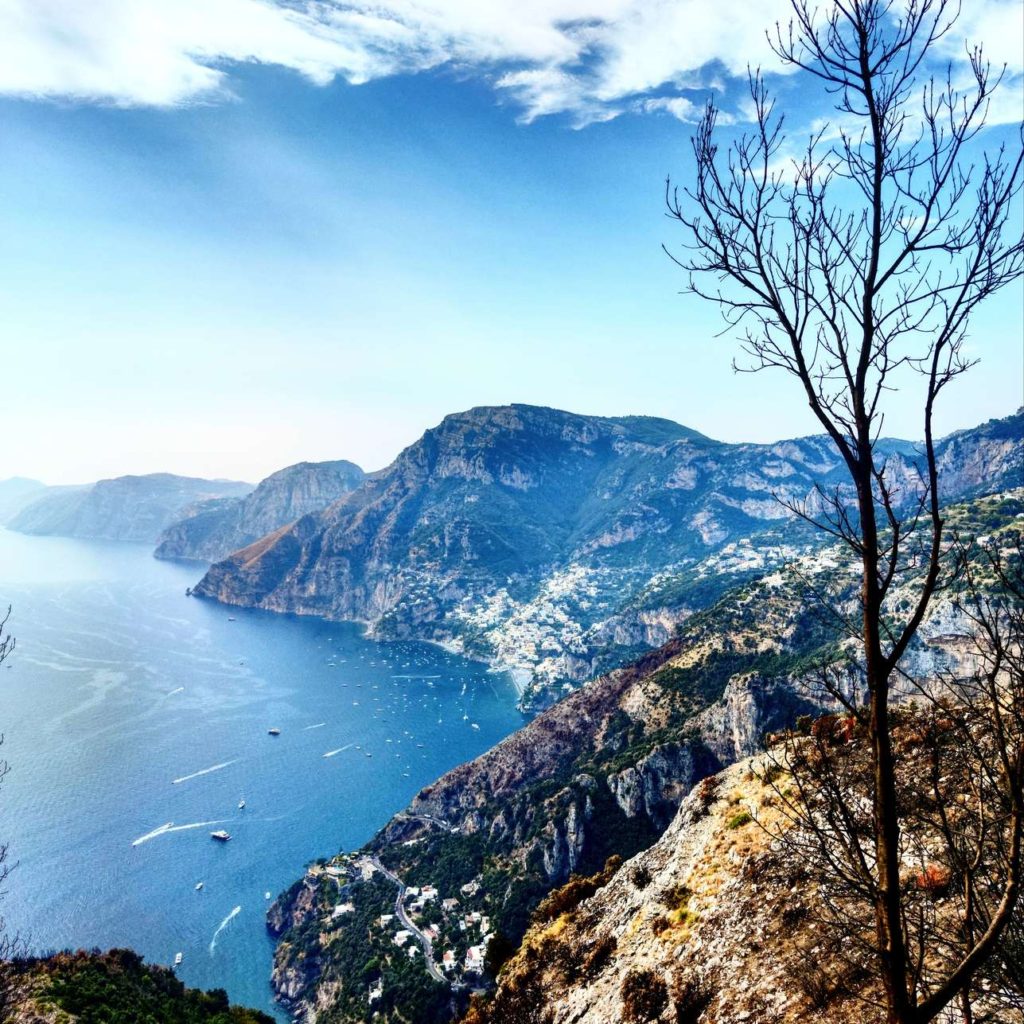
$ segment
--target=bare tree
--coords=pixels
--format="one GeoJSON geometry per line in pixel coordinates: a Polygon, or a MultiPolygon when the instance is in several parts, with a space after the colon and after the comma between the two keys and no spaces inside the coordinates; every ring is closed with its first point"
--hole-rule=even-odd
{"type": "MultiPolygon", "coordinates": [[[[959,612],[961,634],[949,642],[959,650],[948,667],[919,678],[899,668],[908,699],[889,713],[898,808],[901,935],[906,951],[910,1000],[919,1020],[931,1020],[958,996],[959,1015],[966,1024],[1019,1019],[1024,1010],[1024,960],[1019,942],[1024,916],[1018,896],[1024,813],[1024,536],[1010,528],[989,548],[957,550],[963,569],[952,604],[959,612]]],[[[871,726],[868,711],[843,694],[839,676],[851,668],[837,660],[815,678],[841,707],[841,714],[822,717],[805,730],[786,733],[767,755],[765,776],[785,824],[773,831],[791,868],[816,895],[814,909],[831,955],[826,967],[803,965],[795,976],[821,1005],[845,993],[871,1003],[876,996],[877,935],[872,926],[877,894],[871,745],[864,742],[871,726]]]]}
{"type": "Polygon", "coordinates": [[[891,1024],[930,1021],[961,991],[981,961],[990,956],[1013,914],[1020,874],[1019,857],[1000,910],[942,984],[923,991],[911,967],[900,873],[901,822],[890,698],[899,667],[936,593],[953,583],[958,564],[945,541],[932,420],[937,398],[969,365],[964,348],[971,316],[981,302],[1022,275],[1024,243],[1011,218],[1021,186],[1024,149],[979,151],[991,96],[1000,81],[977,48],[967,53],[968,86],[960,89],[952,65],[940,79],[927,73],[960,13],[948,0],[838,0],[819,7],[809,0],[793,0],[793,20],[769,36],[780,60],[807,73],[834,102],[836,121],[812,134],[798,157],[788,158],[783,124],[759,72],[749,78],[755,128],[722,151],[716,140],[717,110],[710,103],[695,135],[696,181],[682,193],[667,185],[668,212],[686,229],[685,254],[674,259],[688,271],[691,291],[720,304],[729,325],[741,328],[749,369],[780,368],[798,379],[811,411],[831,439],[847,468],[854,496],[837,489],[791,509],[845,543],[861,566],[857,633],[866,697],[862,710],[869,759],[871,859],[864,867],[874,913],[873,942],[891,1024]],[[909,380],[920,383],[923,445],[920,480],[901,484],[878,446],[887,400],[909,380]],[[903,614],[886,613],[886,598],[900,586],[913,587],[914,599],[903,614]]]}

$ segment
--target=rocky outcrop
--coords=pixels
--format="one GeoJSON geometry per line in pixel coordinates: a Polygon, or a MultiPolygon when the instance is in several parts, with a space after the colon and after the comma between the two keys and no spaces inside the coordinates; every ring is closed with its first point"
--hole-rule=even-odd
{"type": "MultiPolygon", "coordinates": [[[[724,445],[670,421],[640,417],[588,417],[531,406],[480,408],[447,417],[382,471],[327,508],[257,541],[210,568],[195,592],[226,603],[365,622],[382,638],[423,638],[523,671],[527,702],[548,703],[565,690],[663,641],[686,614],[708,604],[726,588],[715,581],[778,565],[821,541],[790,518],[778,498],[796,502],[813,496],[815,486],[844,486],[845,470],[827,438],[812,437],[765,445],[724,445]]],[[[944,499],[1016,486],[1024,470],[1024,413],[939,443],[944,499]]],[[[889,460],[886,479],[909,502],[917,491],[920,450],[912,443],[889,439],[879,444],[889,460]]]]}
{"type": "MultiPolygon", "coordinates": [[[[851,695],[862,678],[855,661],[840,658],[844,641],[833,616],[823,616],[814,596],[830,585],[839,607],[856,607],[856,574],[839,570],[841,553],[828,549],[801,557],[795,564],[733,589],[710,609],[690,615],[666,645],[574,692],[476,760],[458,767],[424,789],[380,831],[361,856],[371,855],[409,885],[436,885],[439,901],[458,900],[457,918],[476,913],[506,938],[519,939],[532,912],[549,891],[576,875],[597,872],[610,856],[629,857],[654,844],[673,823],[692,790],[722,768],[762,750],[766,737],[793,725],[801,715],[836,711],[836,702],[818,688],[819,668],[826,661],[851,695]]],[[[326,900],[337,898],[337,885],[295,887],[273,912],[272,929],[282,934],[275,965],[283,984],[303,979],[300,995],[289,995],[299,1010],[322,1004],[327,985],[342,985],[345,1021],[364,1020],[365,997],[337,977],[342,962],[365,962],[371,955],[370,939],[346,933],[344,952],[331,952],[336,935],[326,900]]],[[[936,602],[900,667],[920,680],[971,665],[960,645],[970,625],[945,596],[936,602]]],[[[1024,502],[1023,491],[947,509],[948,521],[969,536],[980,529],[1013,531],[1024,502]]],[[[470,941],[455,919],[442,922],[446,939],[462,958],[470,941]]],[[[893,610],[906,607],[919,582],[910,574],[891,595],[893,610]]],[[[356,887],[351,898],[359,911],[367,897],[356,887]]],[[[405,1003],[396,1012],[412,1012],[405,1003]]]]}
{"type": "Polygon", "coordinates": [[[185,508],[179,520],[167,527],[160,535],[155,553],[158,558],[190,559],[215,562],[302,517],[321,510],[359,486],[366,476],[362,469],[351,462],[341,460],[319,463],[304,462],[283,469],[266,478],[246,497],[203,501],[185,508]]]}
{"type": "Polygon", "coordinates": [[[241,482],[184,477],[165,473],[137,476],[124,476],[101,481],[82,488],[50,490],[24,508],[8,522],[8,528],[22,533],[148,543],[153,543],[161,532],[180,515],[184,508],[206,500],[240,497],[252,491],[252,485],[241,482]]]}

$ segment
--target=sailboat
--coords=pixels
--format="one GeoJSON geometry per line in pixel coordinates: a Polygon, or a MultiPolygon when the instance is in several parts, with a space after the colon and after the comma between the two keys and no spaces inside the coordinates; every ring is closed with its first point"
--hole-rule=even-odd
{"type": "Polygon", "coordinates": [[[244,796],[240,798],[237,806],[239,810],[244,809],[246,805],[245,802],[244,796]]]}

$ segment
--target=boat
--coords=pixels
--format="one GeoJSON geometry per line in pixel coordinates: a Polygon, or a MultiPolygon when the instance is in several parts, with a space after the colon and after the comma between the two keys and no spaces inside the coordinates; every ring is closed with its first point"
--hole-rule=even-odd
{"type": "Polygon", "coordinates": [[[245,808],[245,806],[246,806],[244,797],[241,797],[237,805],[240,810],[245,808]]]}
{"type": "Polygon", "coordinates": [[[264,895],[265,900],[269,900],[273,897],[271,897],[271,893],[270,891],[266,891],[264,895]]]}
{"type": "Polygon", "coordinates": [[[230,622],[236,621],[235,617],[233,616],[228,616],[227,619],[230,622]]]}
{"type": "Polygon", "coordinates": [[[229,841],[231,839],[231,835],[226,830],[217,830],[210,833],[211,838],[223,842],[229,841]]]}
{"type": "Polygon", "coordinates": [[[183,960],[183,955],[181,952],[177,952],[174,958],[173,965],[175,967],[179,966],[183,960]]]}
{"type": "Polygon", "coordinates": [[[196,891],[202,890],[204,885],[204,881],[200,881],[196,883],[195,887],[194,887],[196,891]]]}
{"type": "Polygon", "coordinates": [[[278,727],[273,727],[268,729],[268,734],[274,736],[280,735],[281,731],[278,727]]]}

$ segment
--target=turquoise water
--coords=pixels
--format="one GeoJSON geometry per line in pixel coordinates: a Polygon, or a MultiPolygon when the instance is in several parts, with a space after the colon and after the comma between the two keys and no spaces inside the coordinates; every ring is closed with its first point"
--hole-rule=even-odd
{"type": "Polygon", "coordinates": [[[269,1010],[272,944],[263,925],[267,900],[298,878],[307,862],[363,843],[421,788],[446,770],[482,752],[522,724],[509,678],[425,644],[375,644],[355,626],[227,608],[183,596],[201,572],[197,567],[156,561],[145,546],[30,537],[0,531],[0,605],[12,604],[17,650],[0,671],[0,752],[13,766],[0,791],[0,835],[16,862],[0,912],[36,949],[125,945],[162,964],[183,953],[179,975],[190,985],[225,988],[233,1000],[269,1010]],[[213,829],[227,829],[232,841],[220,844],[209,837],[213,829]]]}

